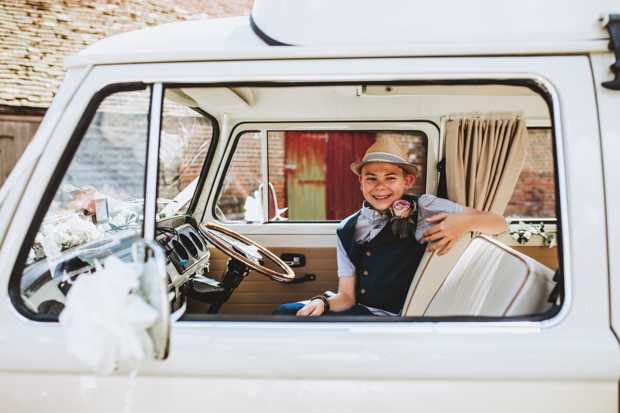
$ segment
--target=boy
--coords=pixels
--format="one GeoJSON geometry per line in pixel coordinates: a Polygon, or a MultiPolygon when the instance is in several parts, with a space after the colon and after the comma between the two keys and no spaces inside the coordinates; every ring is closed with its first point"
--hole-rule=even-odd
{"type": "MultiPolygon", "coordinates": [[[[319,316],[324,315],[366,315],[397,316],[402,309],[410,284],[425,251],[433,251],[441,248],[437,255],[446,254],[458,240],[468,232],[475,231],[491,234],[499,234],[508,228],[504,218],[491,212],[484,212],[426,195],[418,197],[403,194],[410,187],[418,173],[418,168],[407,162],[407,154],[394,138],[385,137],[378,140],[367,151],[362,161],[351,164],[351,169],[358,175],[365,201],[361,210],[342,221],[337,230],[339,287],[337,294],[329,298],[322,296],[313,297],[307,304],[296,303],[281,305],[273,315],[319,316]],[[432,226],[422,234],[419,243],[412,234],[393,234],[390,223],[391,216],[387,211],[400,199],[418,202],[419,214],[428,213],[423,206],[432,203],[435,215],[417,224],[421,227],[432,226]],[[429,241],[438,241],[434,246],[426,247],[429,241]]],[[[419,217],[414,213],[413,222],[419,217]]]]}

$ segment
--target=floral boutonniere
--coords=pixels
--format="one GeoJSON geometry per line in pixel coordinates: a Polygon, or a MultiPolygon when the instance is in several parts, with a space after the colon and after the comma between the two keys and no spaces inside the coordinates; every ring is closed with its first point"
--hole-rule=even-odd
{"type": "Polygon", "coordinates": [[[416,226],[417,223],[414,220],[414,216],[418,208],[416,200],[411,202],[401,199],[393,203],[389,210],[391,217],[393,235],[400,234],[400,238],[403,239],[407,237],[411,233],[415,234],[416,226]]]}

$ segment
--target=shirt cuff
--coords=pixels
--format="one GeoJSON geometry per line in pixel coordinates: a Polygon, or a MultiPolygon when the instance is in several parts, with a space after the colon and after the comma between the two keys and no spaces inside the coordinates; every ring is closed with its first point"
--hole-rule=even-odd
{"type": "Polygon", "coordinates": [[[341,277],[355,276],[357,275],[355,271],[355,270],[344,269],[342,270],[338,270],[338,275],[339,279],[341,277]]]}

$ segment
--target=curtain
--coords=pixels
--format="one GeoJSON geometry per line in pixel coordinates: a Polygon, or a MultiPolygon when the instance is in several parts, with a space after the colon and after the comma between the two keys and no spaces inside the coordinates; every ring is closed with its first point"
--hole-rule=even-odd
{"type": "Polygon", "coordinates": [[[446,122],[446,171],[448,199],[461,205],[484,211],[489,211],[502,215],[509,202],[524,162],[529,136],[524,120],[489,120],[459,119],[446,122]]]}

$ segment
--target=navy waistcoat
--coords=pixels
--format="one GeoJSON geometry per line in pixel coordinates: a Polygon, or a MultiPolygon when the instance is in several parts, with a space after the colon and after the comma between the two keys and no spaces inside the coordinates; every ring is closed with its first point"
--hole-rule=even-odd
{"type": "MultiPolygon", "coordinates": [[[[395,313],[399,313],[403,307],[409,288],[426,248],[426,243],[420,244],[411,233],[405,240],[392,234],[390,222],[370,241],[361,245],[355,242],[355,226],[361,210],[342,221],[337,230],[337,234],[346,252],[356,269],[357,276],[356,289],[356,301],[361,304],[395,313]]],[[[405,195],[403,198],[409,201],[418,199],[418,197],[405,195]]]]}

